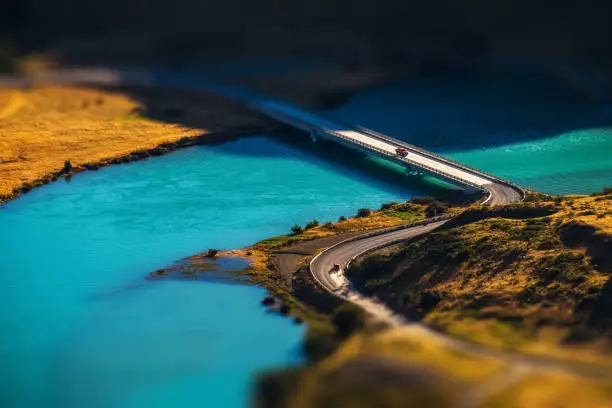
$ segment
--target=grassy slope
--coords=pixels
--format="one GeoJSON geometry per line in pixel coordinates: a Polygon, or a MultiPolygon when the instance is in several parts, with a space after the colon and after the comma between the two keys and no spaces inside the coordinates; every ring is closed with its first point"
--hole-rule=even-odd
{"type": "Polygon", "coordinates": [[[165,143],[173,143],[185,138],[192,138],[204,134],[228,130],[235,126],[257,124],[257,119],[237,112],[233,104],[208,95],[180,93],[176,91],[160,92],[156,95],[147,95],[147,106],[143,105],[138,99],[120,91],[105,91],[74,86],[42,86],[27,90],[11,89],[0,89],[0,199],[11,197],[16,190],[62,169],[66,160],[70,160],[74,167],[88,163],[97,163],[134,152],[153,148],[165,143]],[[134,112],[138,109],[164,112],[165,107],[185,106],[185,118],[189,120],[190,126],[157,121],[134,112]]]}
{"type": "Polygon", "coordinates": [[[461,337],[491,345],[542,354],[570,357],[584,361],[601,361],[603,352],[611,362],[612,340],[611,319],[609,306],[612,296],[610,292],[612,211],[612,194],[593,197],[571,197],[535,204],[554,208],[557,212],[549,216],[513,219],[498,217],[484,219],[473,223],[435,232],[405,245],[396,254],[371,256],[348,273],[365,292],[380,297],[401,313],[461,337]]]}
{"type": "MultiPolygon", "coordinates": [[[[404,245],[394,254],[387,251],[369,261],[371,269],[363,264],[350,272],[365,290],[382,298],[399,311],[460,336],[490,345],[508,347],[585,362],[610,363],[604,356],[609,352],[609,309],[604,302],[609,281],[608,251],[599,244],[611,232],[612,194],[592,197],[574,197],[524,204],[500,217],[498,212],[473,208],[458,218],[491,217],[476,222],[433,233],[404,245]],[[594,234],[582,233],[584,225],[575,222],[597,226],[594,234]],[[556,213],[543,216],[538,207],[544,207],[556,213]]],[[[385,331],[361,332],[352,335],[325,358],[299,370],[269,373],[258,379],[258,407],[403,407],[407,406],[542,407],[608,407],[612,405],[612,384],[609,379],[589,378],[549,368],[527,367],[513,361],[453,348],[438,337],[418,326],[408,326],[385,331]]]]}

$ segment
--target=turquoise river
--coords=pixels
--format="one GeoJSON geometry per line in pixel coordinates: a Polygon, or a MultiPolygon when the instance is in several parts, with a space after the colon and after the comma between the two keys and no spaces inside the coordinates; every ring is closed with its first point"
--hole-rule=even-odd
{"type": "MultiPolygon", "coordinates": [[[[61,181],[38,189],[0,207],[0,362],[0,406],[10,408],[84,408],[240,407],[248,404],[254,372],[271,367],[299,363],[302,327],[285,318],[265,313],[258,303],[265,293],[262,289],[240,283],[208,280],[146,279],[149,272],[209,248],[233,249],[287,231],[291,225],[315,219],[327,221],[354,214],[358,207],[378,207],[381,203],[407,199],[412,195],[441,193],[447,187],[431,180],[404,176],[398,167],[354,154],[331,144],[257,135],[223,144],[191,148],[148,160],[76,175],[70,182],[61,181]]],[[[517,79],[520,86],[462,82],[389,86],[355,95],[345,107],[326,114],[344,121],[359,123],[427,147],[528,186],[551,193],[586,193],[601,189],[612,180],[612,110],[607,106],[571,103],[562,95],[545,96],[517,79]]]]}

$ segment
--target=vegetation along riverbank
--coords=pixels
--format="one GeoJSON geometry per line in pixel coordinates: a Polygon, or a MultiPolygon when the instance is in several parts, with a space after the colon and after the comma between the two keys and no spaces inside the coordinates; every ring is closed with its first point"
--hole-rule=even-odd
{"type": "Polygon", "coordinates": [[[407,401],[428,406],[584,406],[609,406],[612,366],[612,345],[609,328],[610,274],[612,195],[608,188],[604,192],[588,196],[553,197],[530,192],[525,203],[485,209],[475,205],[455,206],[417,197],[413,202],[384,204],[379,211],[362,210],[337,222],[321,224],[313,221],[304,226],[294,226],[289,234],[267,239],[242,250],[216,253],[212,251],[191,258],[194,262],[212,256],[237,256],[249,259],[252,266],[245,271],[252,281],[269,289],[271,295],[262,303],[309,325],[303,348],[309,362],[304,368],[263,374],[258,381],[257,404],[264,407],[359,406],[404,406],[407,401]],[[361,257],[345,272],[357,288],[368,296],[378,298],[411,323],[388,329],[364,315],[362,311],[320,288],[308,270],[309,261],[318,251],[359,234],[423,219],[433,214],[433,207],[456,216],[439,230],[361,257]]]}
{"type": "Polygon", "coordinates": [[[215,95],[165,88],[128,87],[118,88],[95,88],[76,86],[43,85],[30,88],[0,88],[0,204],[36,187],[84,170],[94,170],[112,164],[124,163],[163,154],[179,148],[201,144],[221,142],[243,135],[273,131],[276,125],[249,111],[240,104],[215,95]]]}
{"type": "MultiPolygon", "coordinates": [[[[256,385],[256,402],[261,407],[424,406],[522,407],[543,406],[610,406],[612,383],[611,285],[612,261],[612,190],[588,196],[553,197],[530,192],[524,203],[492,208],[446,202],[430,198],[415,198],[405,203],[386,203],[378,210],[362,209],[332,222],[313,221],[292,227],[288,219],[287,234],[270,238],[240,250],[220,251],[213,249],[151,274],[158,279],[170,274],[212,270],[207,260],[222,256],[249,259],[249,268],[234,272],[270,290],[263,302],[274,310],[309,325],[303,346],[308,363],[297,369],[261,374],[256,385]],[[440,229],[358,258],[345,273],[356,288],[367,296],[378,299],[410,323],[389,329],[369,318],[358,308],[322,289],[309,272],[309,261],[324,248],[364,233],[416,222],[444,213],[455,217],[440,229]]],[[[0,89],[1,155],[0,167],[1,197],[3,202],[42,184],[82,171],[158,155],[193,144],[218,142],[240,135],[274,129],[274,125],[234,103],[209,95],[165,89],[133,88],[110,89],[69,86],[49,86],[26,89],[0,89]]]]}

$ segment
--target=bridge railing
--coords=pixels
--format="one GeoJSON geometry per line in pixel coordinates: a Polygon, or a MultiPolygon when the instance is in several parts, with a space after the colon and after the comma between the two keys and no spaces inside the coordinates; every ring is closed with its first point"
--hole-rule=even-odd
{"type": "Polygon", "coordinates": [[[351,143],[359,145],[367,149],[375,151],[383,155],[412,165],[423,169],[429,172],[454,181],[460,184],[470,186],[480,190],[485,190],[482,186],[477,184],[434,168],[414,161],[407,157],[401,157],[379,148],[347,136],[335,131],[326,129],[319,129],[319,132],[327,133],[351,143]]]}
{"type": "Polygon", "coordinates": [[[355,125],[354,128],[359,131],[384,141],[395,143],[411,149],[423,155],[437,160],[475,174],[492,180],[498,183],[507,185],[517,190],[521,193],[522,199],[525,197],[525,191],[518,185],[510,181],[472,167],[419,147],[411,144],[380,133],[368,128],[359,125],[355,125]]]}
{"type": "MultiPolygon", "coordinates": [[[[353,144],[359,145],[366,149],[374,151],[380,154],[425,170],[430,173],[437,175],[460,184],[470,186],[479,190],[485,190],[482,186],[467,180],[414,161],[407,157],[400,157],[394,154],[361,141],[347,136],[337,131],[321,127],[305,121],[299,118],[274,109],[264,108],[263,110],[280,120],[293,124],[297,127],[306,128],[318,133],[329,134],[353,144]]],[[[423,149],[408,144],[359,126],[345,126],[347,130],[358,130],[378,140],[382,140],[395,146],[400,146],[405,145],[422,154],[449,165],[465,170],[467,167],[438,155],[433,154],[423,149]]],[[[471,173],[472,171],[466,170],[471,173]]]]}

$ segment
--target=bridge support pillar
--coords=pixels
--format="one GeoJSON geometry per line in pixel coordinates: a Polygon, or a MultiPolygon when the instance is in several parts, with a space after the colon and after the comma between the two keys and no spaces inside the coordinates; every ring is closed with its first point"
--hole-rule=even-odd
{"type": "Polygon", "coordinates": [[[408,176],[419,176],[421,177],[426,175],[423,171],[419,170],[419,169],[409,165],[405,165],[404,172],[405,175],[408,176]]]}

